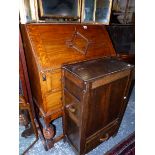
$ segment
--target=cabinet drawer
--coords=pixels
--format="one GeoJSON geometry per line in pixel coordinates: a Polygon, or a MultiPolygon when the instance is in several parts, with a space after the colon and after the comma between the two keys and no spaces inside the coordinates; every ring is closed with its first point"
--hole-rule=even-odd
{"type": "Polygon", "coordinates": [[[69,116],[77,125],[78,127],[79,125],[80,121],[79,123],[80,117],[80,111],[81,111],[80,109],[81,105],[80,107],[80,102],[77,102],[79,101],[75,99],[69,92],[65,91],[64,92],[64,100],[65,104],[64,102],[65,106],[65,111],[69,116]]]}
{"type": "Polygon", "coordinates": [[[97,146],[101,143],[107,140],[115,133],[117,128],[118,128],[118,124],[114,124],[116,125],[111,126],[113,127],[107,128],[100,133],[99,133],[88,140],[87,141],[85,147],[85,151],[88,152],[97,146]]]}

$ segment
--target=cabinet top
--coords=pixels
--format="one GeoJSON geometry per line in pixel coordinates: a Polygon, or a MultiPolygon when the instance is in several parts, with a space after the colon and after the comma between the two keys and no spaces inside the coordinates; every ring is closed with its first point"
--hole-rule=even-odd
{"type": "Polygon", "coordinates": [[[63,68],[65,69],[77,76],[81,79],[85,81],[89,81],[94,79],[109,75],[110,74],[118,72],[129,69],[133,68],[134,66],[121,61],[115,58],[107,57],[106,58],[102,58],[80,62],[72,64],[66,65],[63,68]]]}

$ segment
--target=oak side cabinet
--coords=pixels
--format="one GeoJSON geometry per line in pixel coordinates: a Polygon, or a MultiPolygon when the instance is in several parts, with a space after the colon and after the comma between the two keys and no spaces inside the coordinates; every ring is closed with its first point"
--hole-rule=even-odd
{"type": "Polygon", "coordinates": [[[96,147],[96,146],[105,141],[110,137],[116,135],[118,130],[125,110],[127,105],[128,93],[132,77],[134,66],[121,61],[115,58],[108,57],[102,58],[80,62],[63,66],[63,105],[64,113],[63,118],[65,139],[69,142],[74,149],[77,154],[82,155],[88,152],[96,147]]]}

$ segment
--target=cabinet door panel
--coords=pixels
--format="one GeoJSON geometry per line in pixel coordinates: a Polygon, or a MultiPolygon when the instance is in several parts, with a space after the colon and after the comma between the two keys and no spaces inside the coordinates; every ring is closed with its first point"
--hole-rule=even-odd
{"type": "Polygon", "coordinates": [[[129,77],[125,77],[123,78],[118,80],[102,86],[96,88],[91,90],[90,97],[87,108],[88,108],[88,118],[86,128],[86,137],[88,137],[90,136],[99,130],[105,127],[114,120],[118,118],[123,104],[124,99],[124,92],[127,84],[128,78],[129,77]]]}

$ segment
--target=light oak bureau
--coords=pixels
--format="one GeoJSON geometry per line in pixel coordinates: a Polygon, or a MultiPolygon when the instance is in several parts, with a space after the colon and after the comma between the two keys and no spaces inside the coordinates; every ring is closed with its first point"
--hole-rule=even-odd
{"type": "Polygon", "coordinates": [[[36,106],[38,108],[37,115],[40,115],[43,119],[45,123],[45,127],[39,127],[42,129],[40,131],[43,135],[44,144],[46,151],[53,146],[53,142],[57,141],[63,137],[63,135],[54,140],[53,137],[54,134],[52,130],[52,126],[50,124],[51,121],[63,115],[62,104],[62,74],[61,69],[62,65],[97,58],[111,56],[116,56],[116,54],[112,44],[105,26],[101,25],[93,25],[71,24],[53,24],[43,23],[39,24],[35,23],[25,24],[21,26],[22,36],[26,58],[27,65],[33,99],[36,106]]]}

